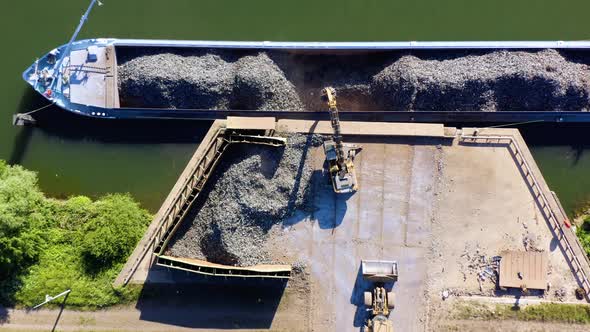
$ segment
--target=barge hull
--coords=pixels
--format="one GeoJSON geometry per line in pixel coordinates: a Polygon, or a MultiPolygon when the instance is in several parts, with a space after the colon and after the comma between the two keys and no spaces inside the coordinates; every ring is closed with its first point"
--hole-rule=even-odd
{"type": "MultiPolygon", "coordinates": [[[[30,67],[23,74],[23,78],[38,92],[64,110],[88,117],[112,119],[172,119],[205,120],[224,119],[228,116],[271,117],[286,119],[327,120],[329,115],[324,111],[242,110],[231,107],[227,109],[206,109],[154,108],[120,104],[117,88],[117,59],[115,48],[160,49],[181,49],[210,50],[221,49],[239,52],[245,50],[273,50],[299,54],[324,54],[331,55],[367,53],[385,51],[417,51],[440,50],[456,51],[531,50],[555,49],[586,53],[590,46],[590,41],[522,41],[410,42],[283,42],[189,41],[123,39],[89,39],[75,42],[72,47],[71,56],[68,70],[72,76],[91,67],[90,60],[80,60],[80,54],[90,49],[99,50],[100,61],[100,50],[106,50],[105,72],[89,72],[90,82],[98,82],[95,87],[87,87],[87,91],[78,92],[77,87],[67,88],[72,97],[55,90],[48,94],[45,86],[39,83],[39,65],[59,74],[54,78],[60,82],[64,81],[60,70],[51,67],[49,57],[64,51],[64,46],[55,49],[30,67]],[[93,99],[100,99],[100,105],[93,105],[93,99]],[[109,52],[115,53],[113,57],[109,58],[109,52]],[[76,92],[82,99],[74,98],[76,92]],[[93,98],[93,94],[97,94],[101,98],[93,98]]],[[[340,113],[344,121],[418,122],[437,123],[485,123],[546,122],[583,123],[590,122],[590,112],[585,111],[497,111],[493,112],[473,111],[425,111],[375,110],[370,107],[357,111],[351,111],[346,108],[340,113]]],[[[78,79],[81,83],[89,77],[82,77],[78,79]]]]}
{"type": "MultiPolygon", "coordinates": [[[[503,123],[526,122],[579,123],[585,123],[590,122],[590,112],[431,112],[367,111],[356,112],[352,111],[339,111],[340,117],[344,121],[404,122],[437,123],[467,122],[472,123],[503,123]]],[[[302,120],[329,120],[329,114],[324,111],[319,112],[311,111],[290,112],[284,111],[227,110],[177,110],[173,112],[167,111],[138,109],[136,110],[113,110],[109,112],[113,118],[124,119],[173,119],[196,120],[213,120],[224,119],[229,116],[250,117],[273,117],[279,119],[302,120]]]]}

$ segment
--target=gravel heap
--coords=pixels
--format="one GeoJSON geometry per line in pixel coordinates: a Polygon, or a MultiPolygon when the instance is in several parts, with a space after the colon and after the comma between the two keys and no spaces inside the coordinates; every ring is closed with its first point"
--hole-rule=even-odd
{"type": "Polygon", "coordinates": [[[590,102],[589,69],[586,65],[568,61],[556,50],[544,50],[537,52],[511,51],[499,51],[478,55],[461,56],[445,60],[435,59],[421,59],[411,55],[403,56],[373,77],[371,85],[374,97],[387,109],[406,111],[413,110],[436,111],[579,111],[586,110],[590,102]]]}
{"type": "Polygon", "coordinates": [[[188,53],[160,53],[138,56],[123,63],[118,67],[119,89],[122,99],[131,102],[132,106],[164,108],[213,109],[229,109],[288,110],[295,111],[302,110],[303,106],[293,84],[286,79],[284,73],[265,53],[236,57],[219,52],[210,52],[188,53]]]}
{"type": "Polygon", "coordinates": [[[255,56],[246,56],[239,59],[236,63],[236,68],[234,92],[234,109],[271,110],[279,110],[302,111],[304,107],[294,86],[285,76],[283,72],[266,53],[260,53],[255,56]]]}
{"type": "Polygon", "coordinates": [[[215,54],[205,54],[197,56],[185,56],[167,53],[142,56],[135,58],[119,66],[118,70],[119,80],[119,89],[123,99],[139,99],[144,105],[159,108],[225,108],[229,107],[232,91],[234,66],[215,54]]]}
{"type": "Polygon", "coordinates": [[[413,55],[397,52],[341,56],[321,55],[294,55],[278,52],[225,51],[221,50],[184,51],[164,49],[148,54],[134,54],[130,57],[122,56],[118,71],[122,105],[134,107],[272,110],[326,110],[326,105],[318,98],[322,87],[331,86],[336,87],[340,109],[366,111],[377,109],[407,111],[584,111],[590,109],[590,71],[585,58],[577,59],[555,50],[529,51],[474,51],[469,53],[429,52],[417,52],[413,55]]]}
{"type": "Polygon", "coordinates": [[[292,135],[288,137],[287,147],[279,148],[259,145],[237,144],[229,147],[204,190],[170,243],[167,249],[167,255],[200,259],[216,263],[238,266],[246,266],[277,263],[270,258],[266,249],[266,243],[271,235],[270,229],[298,210],[306,210],[308,189],[313,169],[307,164],[308,148],[321,144],[321,137],[315,136],[292,135]]]}

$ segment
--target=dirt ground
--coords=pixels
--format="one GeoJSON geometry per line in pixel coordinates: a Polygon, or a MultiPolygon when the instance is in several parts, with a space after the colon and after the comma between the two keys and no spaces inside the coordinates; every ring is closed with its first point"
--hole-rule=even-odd
{"type": "MultiPolygon", "coordinates": [[[[551,290],[547,292],[531,292],[529,297],[557,301],[575,301],[574,290],[578,286],[548,225],[542,215],[508,149],[503,146],[458,144],[457,140],[405,138],[400,139],[347,139],[350,143],[362,144],[363,148],[356,161],[360,190],[351,196],[334,196],[327,180],[319,182],[314,191],[316,212],[311,215],[293,217],[290,225],[283,225],[275,247],[283,259],[307,262],[311,279],[310,311],[314,313],[310,330],[333,329],[340,331],[357,331],[366,317],[362,304],[362,291],[371,287],[360,278],[360,259],[377,259],[398,260],[401,278],[392,288],[396,294],[396,308],[390,318],[399,331],[439,331],[439,320],[446,317],[446,304],[440,296],[445,289],[453,296],[475,295],[515,297],[514,293],[496,291],[494,283],[489,278],[482,282],[481,291],[477,277],[480,270],[469,267],[471,261],[484,257],[490,259],[506,250],[535,250],[548,252],[551,290]]],[[[320,173],[323,154],[319,150],[315,152],[316,167],[320,173]]]]}
{"type": "MultiPolygon", "coordinates": [[[[156,300],[142,297],[137,305],[91,313],[65,312],[59,325],[59,330],[133,330],[236,329],[286,331],[360,331],[367,315],[362,303],[362,292],[371,288],[360,276],[360,259],[377,259],[396,260],[399,265],[399,281],[392,286],[396,296],[396,307],[391,316],[396,331],[567,331],[589,330],[584,326],[527,322],[497,322],[452,320],[448,315],[452,300],[442,301],[441,294],[446,289],[452,296],[488,295],[515,297],[509,294],[495,293],[493,284],[487,279],[480,290],[476,270],[469,268],[469,261],[480,256],[492,257],[507,249],[525,250],[523,239],[527,239],[527,249],[548,251],[551,289],[545,299],[575,301],[573,290],[578,287],[561,251],[508,150],[502,146],[461,145],[449,139],[345,137],[345,141],[363,146],[355,162],[360,189],[352,195],[335,195],[326,176],[322,173],[323,152],[317,148],[311,151],[315,169],[312,192],[314,212],[296,214],[271,231],[276,232],[273,255],[278,259],[296,263],[296,273],[287,285],[275,292],[265,293],[266,285],[194,285],[195,276],[161,269],[153,272],[176,283],[189,281],[188,289],[172,290],[156,300]],[[558,298],[553,290],[564,289],[564,295],[558,298]]],[[[53,325],[57,311],[26,312],[8,311],[4,315],[9,324],[0,325],[1,329],[43,330],[53,325]]]]}
{"type": "MultiPolygon", "coordinates": [[[[443,320],[448,307],[442,299],[440,294],[445,290],[454,295],[469,295],[504,296],[514,298],[514,295],[495,290],[495,286],[487,277],[480,288],[477,275],[480,270],[469,268],[470,258],[483,256],[490,257],[498,255],[505,250],[536,250],[549,252],[549,280],[552,288],[546,293],[536,292],[531,294],[530,298],[540,298],[556,301],[576,301],[574,291],[578,285],[549,226],[540,211],[507,147],[486,145],[479,146],[458,145],[456,141],[453,147],[443,147],[442,175],[439,183],[432,229],[436,236],[432,242],[429,270],[428,294],[430,323],[429,330],[439,330],[438,321],[443,320]]],[[[469,324],[463,322],[461,330],[469,330],[469,324]]],[[[525,329],[528,323],[514,323],[525,329]]]]}

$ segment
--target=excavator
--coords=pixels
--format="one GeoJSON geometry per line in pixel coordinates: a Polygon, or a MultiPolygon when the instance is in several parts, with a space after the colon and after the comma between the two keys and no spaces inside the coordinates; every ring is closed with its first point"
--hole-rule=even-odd
{"type": "Polygon", "coordinates": [[[363,332],[393,332],[393,325],[392,321],[388,319],[389,314],[394,308],[394,292],[388,292],[385,288],[385,283],[393,283],[397,281],[398,277],[398,271],[397,262],[393,261],[388,261],[362,260],[361,265],[362,274],[364,279],[373,283],[373,287],[372,291],[364,291],[364,303],[370,313],[370,318],[366,321],[363,332]]]}
{"type": "Polygon", "coordinates": [[[324,150],[328,164],[328,168],[332,182],[335,193],[351,193],[359,189],[353,163],[356,153],[361,147],[343,143],[342,139],[339,116],[337,106],[335,89],[331,87],[327,87],[322,90],[321,96],[322,101],[326,102],[329,108],[331,124],[334,132],[332,140],[326,140],[324,143],[324,150]]]}

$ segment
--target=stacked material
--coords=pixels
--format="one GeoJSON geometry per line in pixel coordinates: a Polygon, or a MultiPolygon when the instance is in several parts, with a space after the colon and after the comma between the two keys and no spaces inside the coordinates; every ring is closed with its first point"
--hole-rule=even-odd
{"type": "Polygon", "coordinates": [[[239,58],[221,53],[206,52],[194,54],[157,53],[139,56],[123,63],[119,67],[119,87],[121,98],[131,106],[178,109],[248,109],[271,110],[302,110],[303,106],[293,86],[287,79],[279,67],[264,52],[239,58]]]}
{"type": "Polygon", "coordinates": [[[278,110],[298,111],[305,110],[320,111],[326,108],[319,98],[319,91],[326,86],[333,86],[338,92],[338,101],[342,110],[446,111],[587,111],[590,107],[590,69],[583,61],[554,50],[530,51],[495,51],[491,52],[469,51],[454,53],[439,51],[422,51],[412,55],[397,51],[356,55],[294,55],[277,51],[261,52],[218,50],[185,51],[163,50],[159,53],[139,54],[122,61],[119,67],[120,94],[123,105],[134,107],[217,109],[278,110]]]}
{"type": "Polygon", "coordinates": [[[209,182],[170,243],[166,254],[177,257],[194,258],[227,265],[242,266],[279,263],[270,258],[267,249],[272,226],[279,226],[283,220],[298,210],[305,210],[307,205],[307,195],[313,169],[307,163],[310,147],[321,144],[321,137],[297,135],[288,136],[287,146],[283,148],[247,144],[233,145],[228,148],[209,182]]]}
{"type": "Polygon", "coordinates": [[[479,55],[460,56],[445,60],[433,59],[422,59],[409,55],[402,57],[373,77],[372,90],[375,96],[385,108],[403,111],[415,110],[432,111],[586,111],[590,103],[589,69],[586,65],[567,61],[561,54],[554,50],[547,50],[539,52],[500,51],[479,55]]]}

